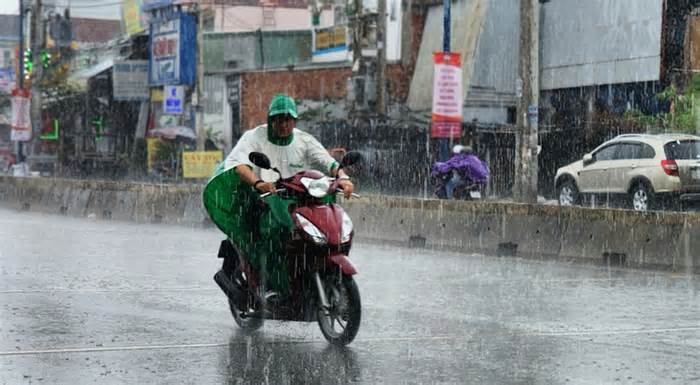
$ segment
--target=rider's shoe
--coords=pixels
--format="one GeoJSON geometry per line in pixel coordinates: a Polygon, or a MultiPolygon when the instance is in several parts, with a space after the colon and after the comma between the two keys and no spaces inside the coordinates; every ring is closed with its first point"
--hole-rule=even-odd
{"type": "Polygon", "coordinates": [[[281,300],[281,296],[278,292],[274,291],[266,291],[263,298],[264,298],[265,303],[271,305],[275,305],[279,304],[281,300]]]}

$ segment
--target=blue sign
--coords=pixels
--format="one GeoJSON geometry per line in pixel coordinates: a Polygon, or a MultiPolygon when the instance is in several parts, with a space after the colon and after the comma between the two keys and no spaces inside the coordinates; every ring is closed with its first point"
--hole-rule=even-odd
{"type": "Polygon", "coordinates": [[[538,124],[539,113],[538,112],[538,106],[536,105],[529,105],[528,108],[528,115],[527,113],[529,125],[532,127],[536,127],[538,124]]]}
{"type": "Polygon", "coordinates": [[[11,93],[15,86],[15,69],[11,67],[5,68],[0,68],[0,91],[9,94],[11,93]]]}
{"type": "Polygon", "coordinates": [[[164,86],[163,113],[166,114],[183,114],[184,108],[184,86],[164,86]]]}
{"type": "Polygon", "coordinates": [[[146,0],[142,6],[142,10],[146,12],[164,8],[171,7],[174,5],[172,0],[146,0]]]}
{"type": "Polygon", "coordinates": [[[196,47],[196,19],[192,14],[178,13],[168,19],[152,19],[150,26],[150,45],[149,82],[150,86],[179,85],[193,85],[196,77],[197,52],[196,47]]]}

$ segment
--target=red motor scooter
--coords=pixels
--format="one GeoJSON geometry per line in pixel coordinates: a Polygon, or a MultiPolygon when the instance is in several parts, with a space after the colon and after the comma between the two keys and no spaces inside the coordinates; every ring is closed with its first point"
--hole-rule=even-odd
{"type": "MultiPolygon", "coordinates": [[[[353,278],[357,270],[348,257],[354,233],[352,221],[346,212],[333,201],[336,193],[342,191],[338,187],[338,181],[317,171],[300,171],[292,177],[278,180],[276,184],[277,193],[260,195],[260,199],[275,207],[268,199],[285,199],[294,201],[282,215],[290,215],[293,223],[291,237],[286,245],[284,259],[290,273],[290,295],[283,298],[267,297],[260,292],[260,280],[248,262],[229,240],[223,241],[218,255],[224,258],[224,268],[215,274],[214,279],[228,297],[231,312],[236,323],[245,330],[255,330],[261,327],[266,319],[288,321],[317,322],[325,338],[332,344],[345,345],[353,341],[359,329],[361,318],[361,302],[358,288],[353,278]]],[[[253,152],[248,156],[252,163],[261,168],[275,170],[265,154],[253,152]]],[[[356,162],[362,157],[359,153],[348,153],[340,164],[346,166],[356,162]]]]}

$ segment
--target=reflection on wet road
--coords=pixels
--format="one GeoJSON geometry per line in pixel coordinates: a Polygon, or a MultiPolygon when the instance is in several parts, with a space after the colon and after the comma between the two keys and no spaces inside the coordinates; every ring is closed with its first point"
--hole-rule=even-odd
{"type": "Polygon", "coordinates": [[[215,257],[220,237],[218,230],[86,220],[0,210],[0,384],[162,383],[167,384],[331,384],[354,383],[621,384],[684,384],[700,382],[700,277],[672,273],[599,267],[360,244],[352,252],[361,273],[356,278],[363,298],[363,321],[357,339],[346,350],[329,347],[316,324],[267,322],[261,331],[247,335],[235,327],[224,297],[211,278],[221,262],[215,257]]]}

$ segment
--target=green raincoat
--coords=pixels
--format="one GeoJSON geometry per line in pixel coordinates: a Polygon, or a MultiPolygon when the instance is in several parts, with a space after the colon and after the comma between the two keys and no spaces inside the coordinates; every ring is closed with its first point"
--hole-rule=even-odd
{"type": "Polygon", "coordinates": [[[203,192],[203,204],[211,219],[239,249],[255,269],[257,269],[270,289],[285,293],[289,288],[287,265],[284,261],[284,247],[289,239],[293,223],[287,208],[294,201],[280,198],[276,193],[261,200],[258,193],[250,186],[241,181],[234,169],[225,170],[223,162],[218,165],[203,192]]]}

